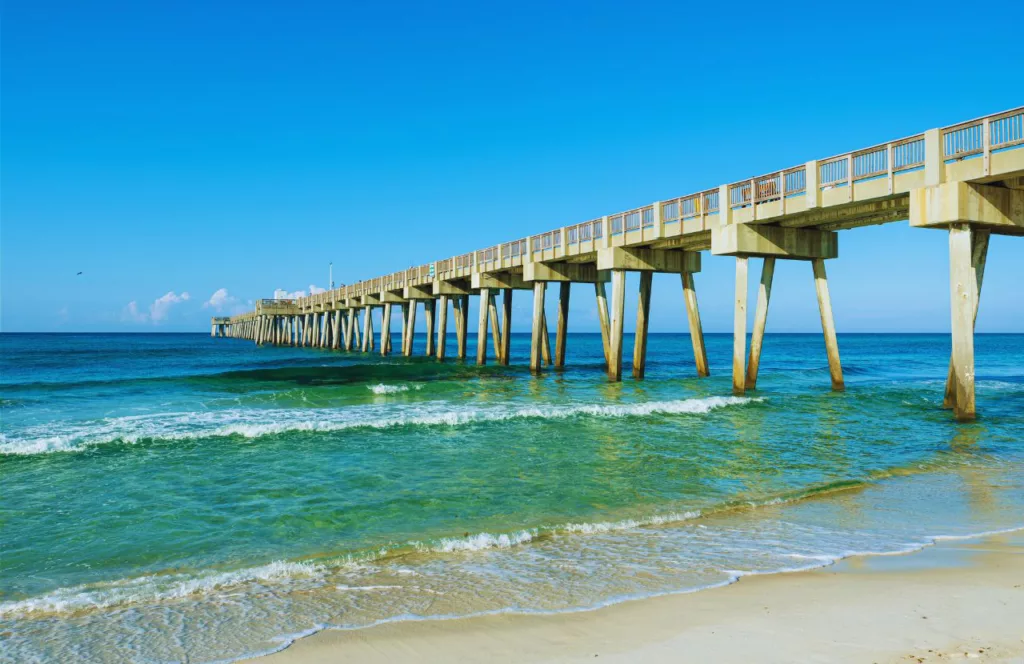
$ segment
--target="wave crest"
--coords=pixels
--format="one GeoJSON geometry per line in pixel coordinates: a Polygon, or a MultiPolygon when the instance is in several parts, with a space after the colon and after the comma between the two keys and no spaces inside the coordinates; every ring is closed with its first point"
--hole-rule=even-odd
{"type": "Polygon", "coordinates": [[[708,397],[702,398],[609,405],[589,404],[518,406],[513,404],[495,405],[484,408],[440,402],[403,405],[371,405],[332,409],[236,409],[109,418],[98,421],[28,427],[20,437],[0,433],[0,455],[31,455],[58,452],[76,452],[92,446],[118,442],[133,444],[145,440],[192,440],[200,438],[238,436],[249,439],[294,432],[333,432],[354,429],[383,429],[408,426],[441,426],[454,427],[482,423],[527,419],[553,420],[580,417],[616,418],[655,415],[700,415],[721,408],[762,401],[761,398],[735,397],[708,397]]]}

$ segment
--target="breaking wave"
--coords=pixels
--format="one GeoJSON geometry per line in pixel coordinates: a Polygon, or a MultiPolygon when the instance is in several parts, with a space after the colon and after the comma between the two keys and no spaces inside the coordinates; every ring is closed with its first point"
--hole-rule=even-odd
{"type": "Polygon", "coordinates": [[[386,395],[407,392],[412,389],[417,391],[421,390],[423,386],[420,384],[409,385],[405,384],[394,385],[388,384],[377,384],[366,387],[375,395],[386,395]]]}
{"type": "Polygon", "coordinates": [[[48,424],[25,428],[19,435],[0,434],[0,455],[31,455],[58,452],[77,452],[92,446],[118,442],[132,444],[145,440],[190,440],[202,438],[236,436],[249,439],[292,432],[332,432],[353,429],[383,429],[408,426],[437,426],[454,427],[480,423],[525,419],[551,420],[578,417],[616,418],[655,415],[695,415],[706,414],[716,409],[763,401],[759,398],[735,397],[708,397],[688,399],[612,405],[585,404],[521,406],[509,404],[479,408],[442,402],[423,403],[399,407],[376,405],[331,409],[234,409],[118,417],[86,422],[48,424]]]}

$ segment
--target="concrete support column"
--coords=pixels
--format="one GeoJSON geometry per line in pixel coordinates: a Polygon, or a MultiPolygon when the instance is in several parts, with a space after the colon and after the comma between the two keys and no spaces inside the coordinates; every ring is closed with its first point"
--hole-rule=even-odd
{"type": "Polygon", "coordinates": [[[469,295],[459,296],[457,300],[459,304],[457,322],[457,357],[461,360],[465,360],[467,353],[468,327],[469,295]]]}
{"type": "Polygon", "coordinates": [[[544,363],[550,367],[553,363],[553,359],[550,344],[550,340],[546,316],[546,310],[542,314],[542,325],[541,344],[542,358],[544,363]]]}
{"type": "Polygon", "coordinates": [[[346,312],[345,339],[344,339],[346,351],[351,351],[353,347],[355,334],[354,332],[355,322],[354,309],[347,309],[346,312]]]}
{"type": "Polygon", "coordinates": [[[444,295],[439,295],[439,308],[437,312],[437,326],[438,324],[436,345],[437,349],[436,354],[438,360],[444,360],[446,349],[447,323],[448,296],[444,295]]]}
{"type": "Polygon", "coordinates": [[[758,294],[753,331],[746,372],[746,388],[751,390],[756,389],[757,378],[769,304],[775,264],[775,257],[765,257],[763,261],[760,284],[758,294]]]}
{"type": "Polygon", "coordinates": [[[487,357],[487,339],[488,311],[490,299],[490,289],[486,288],[481,288],[479,296],[479,310],[477,340],[477,365],[485,365],[487,357]]]}
{"type": "Polygon", "coordinates": [[[362,352],[373,352],[373,334],[372,311],[372,307],[367,304],[364,308],[363,334],[362,343],[362,352]]]}
{"type": "Polygon", "coordinates": [[[404,353],[407,357],[412,355],[414,347],[415,323],[417,308],[417,300],[412,300],[408,303],[407,312],[408,319],[407,322],[407,337],[406,348],[404,353]]]}
{"type": "Polygon", "coordinates": [[[364,314],[362,322],[362,330],[360,351],[364,353],[370,351],[369,344],[371,334],[369,326],[370,312],[369,307],[364,307],[364,314]]]}
{"type": "Polygon", "coordinates": [[[342,310],[338,309],[335,313],[334,317],[332,347],[334,349],[340,349],[341,347],[342,332],[343,326],[343,317],[342,310]]]}
{"type": "Polygon", "coordinates": [[[644,271],[640,273],[640,282],[634,348],[632,374],[635,379],[643,379],[645,371],[648,329],[649,323],[651,292],[653,276],[653,272],[644,271]]]}
{"type": "Polygon", "coordinates": [[[600,327],[604,357],[606,365],[606,370],[610,368],[610,324],[607,298],[605,284],[599,281],[594,283],[596,298],[598,316],[600,327]]]}
{"type": "MultiPolygon", "coordinates": [[[[972,319],[972,331],[976,321],[980,304],[980,299],[991,233],[987,230],[976,230],[972,228],[972,249],[971,262],[975,276],[974,280],[975,286],[974,309],[972,319]]],[[[956,388],[957,382],[953,355],[951,355],[948,372],[943,403],[944,408],[954,408],[957,402],[957,392],[956,388]]]]}
{"type": "Polygon", "coordinates": [[[680,275],[683,287],[685,305],[687,313],[689,330],[698,376],[705,377],[710,375],[702,328],[693,276],[692,272],[685,272],[680,275]]]}
{"type": "Polygon", "coordinates": [[[617,382],[621,381],[622,375],[623,335],[625,292],[626,271],[619,269],[612,269],[612,287],[611,318],[609,334],[608,376],[610,381],[617,382]]]}
{"type": "Polygon", "coordinates": [[[566,281],[559,284],[558,316],[557,316],[556,339],[554,363],[556,367],[561,368],[565,366],[565,361],[567,334],[567,323],[569,307],[571,282],[566,281]]]}
{"type": "Polygon", "coordinates": [[[353,318],[353,325],[352,329],[354,337],[353,344],[353,348],[362,349],[362,341],[361,328],[359,316],[359,308],[352,308],[350,314],[353,318]]]}
{"type": "Polygon", "coordinates": [[[406,353],[406,349],[408,342],[408,315],[409,301],[401,303],[401,315],[402,319],[401,321],[402,325],[401,332],[401,353],[404,357],[406,353]]]}
{"type": "MultiPolygon", "coordinates": [[[[844,391],[844,384],[837,340],[825,269],[824,259],[814,259],[812,263],[817,297],[828,358],[832,387],[833,391],[844,391]]],[[[972,382],[973,380],[973,349],[972,351],[972,382]]],[[[973,409],[973,388],[972,390],[972,411],[973,409]]]]}
{"type": "Polygon", "coordinates": [[[980,288],[977,268],[983,269],[983,262],[980,266],[975,258],[975,244],[972,240],[974,234],[970,225],[965,223],[950,224],[949,231],[952,350],[951,365],[953,383],[951,387],[952,405],[957,421],[972,421],[976,416],[975,393],[974,322],[978,306],[980,288]]]}
{"type": "Polygon", "coordinates": [[[745,378],[747,301],[748,257],[736,256],[736,265],[734,315],[734,338],[732,374],[733,380],[733,394],[738,395],[743,395],[745,391],[745,378]]]}
{"type": "Polygon", "coordinates": [[[539,282],[534,282],[534,298],[532,318],[532,326],[530,364],[531,371],[535,373],[540,373],[542,366],[542,337],[544,333],[543,318],[544,320],[544,308],[546,289],[546,282],[539,282]]]}
{"type": "Polygon", "coordinates": [[[436,304],[435,300],[424,300],[424,314],[426,326],[426,342],[425,355],[429,357],[433,356],[435,351],[434,347],[435,337],[435,312],[436,304]]]}
{"type": "Polygon", "coordinates": [[[383,305],[382,322],[382,326],[380,332],[380,351],[382,356],[387,356],[391,351],[391,315],[392,303],[386,303],[383,305]]]}
{"type": "Polygon", "coordinates": [[[513,289],[507,287],[503,292],[501,333],[501,363],[508,366],[510,362],[511,324],[513,289]]]}
{"type": "Polygon", "coordinates": [[[487,306],[488,316],[490,323],[492,341],[495,358],[498,364],[506,364],[502,355],[502,349],[501,336],[502,332],[498,315],[496,303],[497,297],[497,290],[490,292],[487,306]]]}

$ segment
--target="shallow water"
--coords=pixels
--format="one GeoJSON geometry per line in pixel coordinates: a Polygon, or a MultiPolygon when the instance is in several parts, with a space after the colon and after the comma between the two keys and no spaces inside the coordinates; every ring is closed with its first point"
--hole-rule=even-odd
{"type": "Polygon", "coordinates": [[[713,377],[697,380],[687,335],[651,335],[646,380],[609,384],[604,377],[599,335],[569,335],[568,369],[534,378],[527,372],[529,335],[513,335],[513,367],[498,367],[302,349],[256,348],[250,342],[197,335],[0,335],[0,661],[216,661],[280,649],[296,636],[326,627],[360,627],[387,620],[449,617],[487,612],[580,610],[630,598],[717,586],[743,575],[818,566],[855,552],[911,551],[942,537],[1024,527],[1024,335],[978,335],[978,422],[959,426],[940,407],[949,349],[948,335],[840,335],[847,392],[831,393],[821,335],[768,335],[756,394],[737,399],[730,395],[731,336],[708,335],[713,377]]]}

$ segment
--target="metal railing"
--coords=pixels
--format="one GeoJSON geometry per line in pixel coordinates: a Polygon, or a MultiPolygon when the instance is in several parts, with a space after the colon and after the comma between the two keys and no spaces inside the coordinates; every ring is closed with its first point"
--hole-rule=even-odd
{"type": "Polygon", "coordinates": [[[970,156],[982,154],[993,149],[1003,149],[1024,143],[1024,110],[1017,109],[1007,112],[951,126],[942,130],[943,160],[959,160],[970,156]]]}

